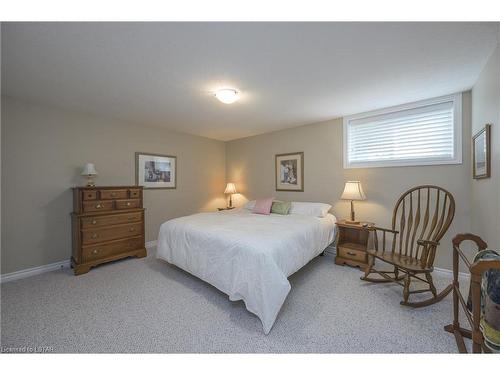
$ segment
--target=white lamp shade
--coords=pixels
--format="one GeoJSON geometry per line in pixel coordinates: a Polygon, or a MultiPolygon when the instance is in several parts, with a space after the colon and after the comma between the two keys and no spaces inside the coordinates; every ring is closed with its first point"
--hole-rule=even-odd
{"type": "Polygon", "coordinates": [[[360,181],[350,181],[346,182],[344,190],[341,199],[346,200],[363,200],[367,199],[363,191],[360,181]]]}
{"type": "Polygon", "coordinates": [[[234,183],[227,183],[227,185],[224,192],[226,194],[233,194],[237,193],[236,188],[234,183]]]}
{"type": "Polygon", "coordinates": [[[82,170],[81,175],[84,176],[94,176],[98,174],[93,163],[87,163],[82,170]]]}

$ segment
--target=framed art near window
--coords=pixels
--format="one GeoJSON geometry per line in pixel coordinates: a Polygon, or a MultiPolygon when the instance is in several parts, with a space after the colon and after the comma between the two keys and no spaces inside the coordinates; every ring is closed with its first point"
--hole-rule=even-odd
{"type": "Polygon", "coordinates": [[[486,124],[484,128],[479,131],[473,138],[473,150],[472,154],[473,158],[472,162],[473,166],[473,178],[475,179],[490,178],[491,163],[490,148],[490,140],[491,124],[486,124]]]}
{"type": "Polygon", "coordinates": [[[136,163],[136,185],[144,186],[145,189],[176,189],[176,156],[153,154],[137,152],[135,153],[136,163]]]}
{"type": "Polygon", "coordinates": [[[297,191],[304,192],[304,152],[297,152],[295,153],[279,154],[275,156],[275,171],[276,191],[297,191]]]}

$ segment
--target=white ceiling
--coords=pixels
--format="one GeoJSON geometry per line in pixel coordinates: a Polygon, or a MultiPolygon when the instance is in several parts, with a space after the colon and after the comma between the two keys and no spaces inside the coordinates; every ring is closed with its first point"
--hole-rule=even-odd
{"type": "Polygon", "coordinates": [[[2,23],[2,94],[30,101],[81,111],[145,125],[159,126],[222,140],[229,140],[460,91],[471,88],[498,41],[498,23],[9,23],[2,23]],[[211,91],[226,86],[241,90],[242,98],[236,104],[224,105],[211,96],[211,91]]]}

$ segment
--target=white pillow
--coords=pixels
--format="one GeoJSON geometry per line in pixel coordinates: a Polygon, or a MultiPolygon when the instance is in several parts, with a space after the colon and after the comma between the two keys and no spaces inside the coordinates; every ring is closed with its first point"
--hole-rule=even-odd
{"type": "Polygon", "coordinates": [[[323,203],[307,202],[292,202],[291,205],[290,214],[299,214],[317,217],[325,217],[332,206],[328,204],[323,203]]]}
{"type": "Polygon", "coordinates": [[[252,210],[254,209],[256,202],[255,200],[251,200],[253,201],[248,201],[244,206],[245,209],[252,210]]]}

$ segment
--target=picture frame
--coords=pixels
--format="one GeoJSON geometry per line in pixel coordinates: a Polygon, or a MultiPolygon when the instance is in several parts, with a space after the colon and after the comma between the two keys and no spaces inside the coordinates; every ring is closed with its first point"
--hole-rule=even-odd
{"type": "Polygon", "coordinates": [[[287,191],[304,192],[304,152],[292,152],[294,153],[275,154],[275,187],[276,191],[287,191]]]}
{"type": "Polygon", "coordinates": [[[490,147],[491,137],[491,124],[486,124],[482,129],[473,136],[472,141],[472,157],[473,179],[480,179],[489,178],[491,174],[491,151],[490,147]]]}
{"type": "Polygon", "coordinates": [[[176,189],[177,173],[177,156],[158,154],[139,152],[135,152],[135,182],[137,186],[142,186],[146,189],[176,189]]]}

